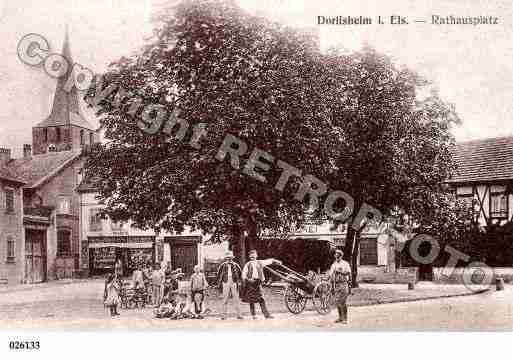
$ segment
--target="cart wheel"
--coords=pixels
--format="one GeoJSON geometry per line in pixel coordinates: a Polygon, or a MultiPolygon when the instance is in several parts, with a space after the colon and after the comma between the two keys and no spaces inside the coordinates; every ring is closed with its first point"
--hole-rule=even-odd
{"type": "Polygon", "coordinates": [[[312,300],[314,304],[315,308],[319,314],[324,315],[328,314],[331,310],[332,298],[331,290],[331,286],[327,281],[322,281],[316,285],[313,292],[312,300]]]}
{"type": "Polygon", "coordinates": [[[287,287],[287,288],[284,294],[285,305],[290,312],[294,314],[299,314],[304,310],[306,305],[307,299],[303,291],[295,286],[291,285],[287,287]]]}

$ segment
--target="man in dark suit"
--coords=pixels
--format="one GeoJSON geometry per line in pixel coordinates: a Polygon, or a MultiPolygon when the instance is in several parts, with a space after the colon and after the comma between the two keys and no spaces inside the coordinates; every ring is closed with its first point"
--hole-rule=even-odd
{"type": "Polygon", "coordinates": [[[230,295],[233,297],[238,319],[243,319],[240,310],[239,289],[241,282],[241,268],[234,260],[233,252],[229,251],[225,254],[225,259],[218,268],[217,279],[218,286],[222,289],[223,299],[223,306],[224,310],[221,319],[226,320],[228,309],[228,302],[230,295]]]}

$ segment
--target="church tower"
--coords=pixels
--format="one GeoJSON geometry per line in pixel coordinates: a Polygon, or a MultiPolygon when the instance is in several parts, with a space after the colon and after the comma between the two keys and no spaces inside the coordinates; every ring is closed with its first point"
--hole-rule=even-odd
{"type": "Polygon", "coordinates": [[[49,153],[47,152],[74,151],[98,141],[98,135],[93,127],[85,118],[81,110],[79,103],[79,93],[74,85],[70,91],[65,90],[66,83],[71,75],[72,77],[73,60],[71,54],[68,32],[66,29],[65,39],[63,44],[62,55],[67,61],[69,65],[67,74],[58,78],[53,103],[49,117],[32,128],[33,155],[49,153]]]}

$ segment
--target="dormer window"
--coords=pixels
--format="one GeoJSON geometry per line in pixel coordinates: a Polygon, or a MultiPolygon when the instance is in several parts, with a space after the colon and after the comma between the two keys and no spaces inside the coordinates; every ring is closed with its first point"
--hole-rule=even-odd
{"type": "Polygon", "coordinates": [[[56,152],[57,150],[56,151],[56,146],[53,144],[49,144],[48,147],[48,152],[56,152]]]}

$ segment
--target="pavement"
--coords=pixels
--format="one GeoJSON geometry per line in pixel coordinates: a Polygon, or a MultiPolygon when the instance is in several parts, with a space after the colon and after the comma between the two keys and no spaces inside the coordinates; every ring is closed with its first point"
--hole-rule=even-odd
{"type": "Polygon", "coordinates": [[[281,289],[266,289],[266,296],[269,308],[276,318],[272,320],[249,320],[248,304],[241,304],[247,319],[242,321],[234,319],[223,321],[219,320],[218,314],[221,308],[219,298],[215,293],[207,298],[207,306],[212,309],[213,315],[203,320],[182,320],[154,319],[152,313],[152,308],[136,309],[122,309],[120,317],[111,318],[102,304],[103,280],[74,280],[67,283],[50,283],[29,288],[20,287],[0,292],[0,329],[27,328],[52,329],[68,328],[73,329],[187,329],[206,330],[210,328],[223,329],[263,330],[274,329],[354,329],[362,330],[395,329],[413,329],[418,330],[441,329],[513,329],[513,286],[507,286],[505,291],[498,292],[492,291],[476,294],[463,286],[453,285],[440,285],[429,283],[419,283],[414,290],[408,290],[406,285],[392,285],[362,284],[349,299],[351,321],[348,326],[334,326],[335,310],[325,316],[318,315],[309,301],[306,311],[297,316],[286,311],[281,289]]]}

